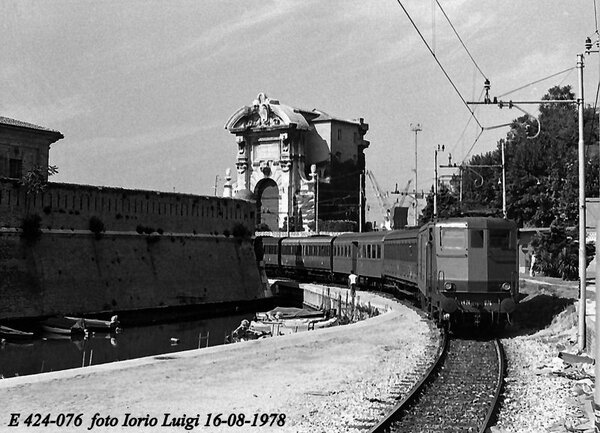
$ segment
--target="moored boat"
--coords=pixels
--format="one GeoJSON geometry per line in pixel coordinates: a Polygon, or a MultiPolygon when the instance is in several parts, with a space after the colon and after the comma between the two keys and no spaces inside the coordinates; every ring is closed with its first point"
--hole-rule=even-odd
{"type": "Polygon", "coordinates": [[[82,320],[84,324],[86,329],[97,332],[116,332],[119,328],[119,324],[118,315],[113,315],[110,320],[106,320],[86,318],[74,317],[66,316],[65,319],[76,321],[82,320]]]}
{"type": "Polygon", "coordinates": [[[6,326],[0,325],[0,337],[9,341],[12,340],[25,340],[34,338],[34,333],[32,332],[24,331],[16,329],[6,326]]]}
{"type": "Polygon", "coordinates": [[[39,323],[44,331],[55,334],[62,334],[66,335],[79,334],[86,334],[86,328],[85,323],[83,319],[74,318],[58,317],[51,317],[39,323]]]}

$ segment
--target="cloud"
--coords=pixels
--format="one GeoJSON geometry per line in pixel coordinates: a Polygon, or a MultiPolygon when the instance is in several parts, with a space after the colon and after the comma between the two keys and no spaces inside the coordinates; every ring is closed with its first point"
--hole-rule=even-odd
{"type": "Polygon", "coordinates": [[[166,143],[172,142],[190,136],[201,136],[203,132],[215,129],[222,129],[222,124],[214,124],[192,125],[170,125],[165,127],[157,128],[141,133],[128,136],[104,136],[85,139],[77,142],[76,146],[92,156],[97,156],[104,157],[108,155],[125,157],[141,151],[148,151],[153,148],[156,148],[166,143]]]}
{"type": "Polygon", "coordinates": [[[225,21],[214,23],[195,38],[184,42],[172,52],[174,57],[182,58],[196,54],[200,51],[204,52],[208,49],[221,51],[246,38],[249,32],[263,37],[285,25],[288,20],[294,19],[302,8],[308,8],[315,2],[307,1],[299,2],[292,0],[275,0],[253,3],[253,8],[235,15],[239,10],[234,9],[229,11],[232,15],[225,21]]]}
{"type": "Polygon", "coordinates": [[[28,98],[13,99],[20,102],[6,103],[2,105],[2,115],[20,120],[26,121],[53,129],[58,129],[60,124],[78,117],[92,113],[93,108],[84,95],[73,95],[52,100],[29,99],[29,102],[22,102],[28,98]]]}

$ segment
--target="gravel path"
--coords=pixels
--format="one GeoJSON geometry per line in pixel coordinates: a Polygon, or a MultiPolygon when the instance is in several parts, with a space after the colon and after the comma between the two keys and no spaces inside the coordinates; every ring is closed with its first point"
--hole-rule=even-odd
{"type": "Polygon", "coordinates": [[[503,402],[496,426],[491,430],[495,433],[532,432],[593,432],[592,416],[590,404],[593,400],[593,365],[586,363],[567,363],[558,357],[560,352],[577,354],[577,314],[573,303],[577,294],[576,283],[569,285],[561,282],[554,286],[545,284],[538,286],[534,284],[525,285],[525,292],[528,296],[520,305],[520,316],[513,327],[506,330],[514,335],[502,340],[508,358],[507,376],[503,402]]]}

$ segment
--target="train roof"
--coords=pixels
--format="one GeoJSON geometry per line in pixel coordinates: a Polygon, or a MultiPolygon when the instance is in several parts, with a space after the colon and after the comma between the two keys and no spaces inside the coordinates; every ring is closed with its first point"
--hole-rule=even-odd
{"type": "Polygon", "coordinates": [[[465,225],[469,228],[516,228],[516,223],[513,221],[501,218],[479,217],[464,217],[462,218],[451,218],[443,220],[438,221],[434,224],[443,226],[446,225],[458,224],[465,225]]]}
{"type": "Polygon", "coordinates": [[[319,244],[321,245],[326,244],[330,244],[333,238],[333,237],[329,236],[325,236],[317,235],[319,236],[303,237],[297,237],[283,238],[282,245],[291,245],[312,244],[312,245],[319,244]]]}
{"type": "Polygon", "coordinates": [[[339,243],[357,241],[357,242],[378,241],[382,241],[388,232],[386,231],[375,231],[377,232],[357,233],[346,233],[336,236],[334,243],[339,243]]]}
{"type": "Polygon", "coordinates": [[[389,231],[385,237],[385,241],[399,239],[416,239],[420,229],[416,228],[412,228],[410,229],[406,229],[389,231]]]}

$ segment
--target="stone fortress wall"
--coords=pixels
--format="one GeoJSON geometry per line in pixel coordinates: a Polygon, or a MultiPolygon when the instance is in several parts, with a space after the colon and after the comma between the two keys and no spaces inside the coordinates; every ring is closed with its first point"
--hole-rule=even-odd
{"type": "Polygon", "coordinates": [[[260,299],[270,296],[256,259],[252,238],[255,221],[255,204],[244,200],[74,184],[48,183],[42,193],[27,194],[24,186],[16,179],[0,179],[0,320],[5,319],[68,314],[79,314],[208,304],[235,303],[260,299]],[[41,219],[38,236],[29,237],[23,223],[30,215],[38,215],[41,219]],[[93,233],[89,221],[94,217],[103,222],[104,232],[93,233]]]}
{"type": "Polygon", "coordinates": [[[252,242],[241,238],[210,235],[141,235],[137,233],[112,232],[97,236],[90,232],[45,231],[36,242],[25,242],[18,231],[0,228],[0,319],[147,309],[256,300],[268,296],[257,265],[252,242]]]}
{"type": "Polygon", "coordinates": [[[88,230],[91,217],[95,216],[103,222],[106,231],[135,231],[140,228],[153,229],[160,232],[200,234],[232,234],[235,228],[242,226],[250,231],[254,230],[255,212],[255,204],[246,201],[224,198],[107,187],[60,183],[48,183],[43,192],[36,194],[27,194],[25,188],[16,180],[0,179],[0,227],[11,228],[21,228],[23,217],[27,214],[38,214],[41,218],[41,228],[48,230],[88,230]]]}

